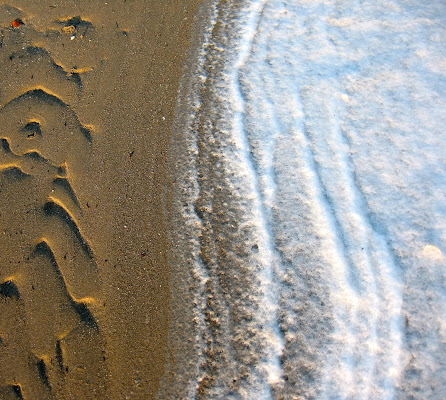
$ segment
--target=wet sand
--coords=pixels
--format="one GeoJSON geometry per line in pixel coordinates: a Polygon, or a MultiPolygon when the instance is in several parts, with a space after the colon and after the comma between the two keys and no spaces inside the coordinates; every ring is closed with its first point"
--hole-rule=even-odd
{"type": "Polygon", "coordinates": [[[153,398],[159,385],[167,355],[170,273],[167,261],[167,240],[163,193],[170,180],[167,173],[167,150],[172,128],[177,92],[194,17],[200,0],[170,1],[18,1],[0,4],[0,279],[0,399],[132,399],[153,398]]]}

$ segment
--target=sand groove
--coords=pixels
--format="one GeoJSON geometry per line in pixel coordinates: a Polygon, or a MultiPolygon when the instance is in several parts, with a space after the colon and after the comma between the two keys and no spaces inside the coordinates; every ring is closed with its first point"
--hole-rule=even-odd
{"type": "Polygon", "coordinates": [[[2,74],[5,81],[16,83],[2,89],[3,105],[18,97],[20,93],[25,93],[28,91],[42,89],[64,102],[70,103],[79,96],[80,91],[83,89],[83,85],[80,73],[73,69],[69,69],[55,62],[50,53],[45,49],[36,45],[31,45],[10,53],[8,57],[8,62],[2,69],[2,74]],[[20,71],[21,80],[17,80],[17,74],[20,71]]]}
{"type": "MultiPolygon", "coordinates": [[[[82,89],[82,81],[79,72],[68,72],[54,61],[50,52],[41,46],[25,45],[20,48],[20,43],[11,39],[15,32],[5,26],[2,30],[2,45],[8,44],[9,58],[1,84],[0,117],[0,195],[2,204],[7,204],[0,216],[1,235],[0,244],[1,249],[15,249],[10,257],[4,250],[0,256],[0,333],[2,350],[0,354],[0,392],[2,398],[41,399],[61,398],[80,380],[89,377],[82,390],[81,397],[86,399],[103,398],[105,389],[104,340],[98,319],[100,283],[93,249],[82,230],[82,208],[76,194],[76,164],[87,161],[91,152],[92,130],[80,122],[78,116],[68,103],[77,97],[82,89]]],[[[91,23],[68,19],[69,23],[91,27],[91,23]]]]}

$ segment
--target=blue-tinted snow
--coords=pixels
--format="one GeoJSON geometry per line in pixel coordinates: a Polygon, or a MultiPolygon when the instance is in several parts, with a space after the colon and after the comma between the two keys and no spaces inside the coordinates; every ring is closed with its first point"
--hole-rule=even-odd
{"type": "Polygon", "coordinates": [[[171,164],[176,169],[172,219],[173,300],[170,367],[160,392],[160,398],[289,399],[446,399],[446,106],[446,2],[438,0],[425,3],[406,0],[346,1],[313,0],[212,1],[203,8],[194,48],[180,93],[171,164]]]}

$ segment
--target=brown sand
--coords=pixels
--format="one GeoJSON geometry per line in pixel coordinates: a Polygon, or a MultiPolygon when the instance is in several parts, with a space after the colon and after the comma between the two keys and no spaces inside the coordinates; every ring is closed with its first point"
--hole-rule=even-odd
{"type": "Polygon", "coordinates": [[[168,183],[166,157],[179,81],[194,16],[200,0],[123,0],[117,1],[15,0],[0,5],[0,199],[0,399],[146,399],[154,397],[163,372],[167,351],[167,333],[169,309],[169,276],[166,227],[163,211],[163,189],[168,183]],[[19,18],[24,24],[13,29],[10,23],[19,18]]]}

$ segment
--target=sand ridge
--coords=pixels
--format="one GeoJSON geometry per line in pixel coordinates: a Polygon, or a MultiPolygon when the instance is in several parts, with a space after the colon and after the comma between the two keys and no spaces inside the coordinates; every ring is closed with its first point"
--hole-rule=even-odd
{"type": "Polygon", "coordinates": [[[163,209],[163,189],[167,183],[166,156],[183,56],[188,46],[189,31],[198,2],[83,2],[76,4],[70,1],[48,2],[15,1],[0,4],[0,199],[0,359],[0,398],[47,399],[97,399],[150,398],[154,396],[164,369],[166,354],[170,274],[167,262],[167,242],[163,209]]]}

